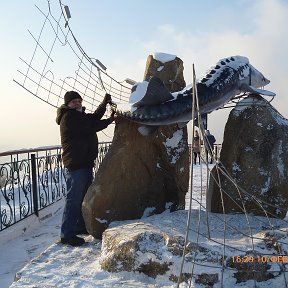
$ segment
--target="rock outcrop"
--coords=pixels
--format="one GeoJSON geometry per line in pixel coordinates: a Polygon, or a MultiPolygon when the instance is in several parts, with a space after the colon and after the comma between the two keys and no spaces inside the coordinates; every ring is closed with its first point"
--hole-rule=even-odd
{"type": "Polygon", "coordinates": [[[185,244],[185,235],[187,216],[188,211],[177,211],[170,213],[166,211],[159,215],[155,215],[141,219],[122,222],[113,222],[109,228],[104,232],[102,241],[100,263],[102,269],[111,273],[128,272],[142,273],[152,278],[168,279],[172,282],[177,282],[181,273],[181,281],[189,283],[192,277],[195,283],[213,287],[221,283],[221,271],[224,267],[224,279],[230,279],[230,287],[234,287],[233,284],[254,279],[258,282],[264,281],[278,276],[283,277],[280,267],[282,263],[268,263],[266,255],[277,255],[286,253],[285,242],[286,233],[285,222],[276,218],[274,224],[279,226],[282,231],[263,230],[263,224],[267,225],[269,221],[263,217],[261,223],[253,227],[253,232],[258,241],[252,245],[244,215],[232,215],[226,216],[226,221],[236,229],[226,229],[226,239],[230,242],[224,249],[223,242],[218,239],[222,237],[224,230],[223,219],[214,213],[209,216],[210,231],[208,236],[206,217],[204,211],[193,210],[191,216],[192,223],[199,223],[199,236],[192,228],[188,236],[189,241],[185,244]],[[246,244],[239,246],[239,238],[241,234],[241,242],[246,244]],[[243,231],[235,237],[235,231],[243,231]],[[272,264],[274,272],[270,269],[272,264]]]}
{"type": "MultiPolygon", "coordinates": [[[[125,271],[132,272],[139,272],[145,274],[150,277],[155,278],[160,275],[165,275],[171,282],[178,282],[180,267],[179,263],[182,257],[185,241],[184,235],[176,236],[165,231],[161,230],[157,227],[148,223],[142,222],[137,222],[107,229],[103,234],[100,265],[102,269],[111,272],[121,272],[125,271]]],[[[212,263],[220,265],[222,254],[209,250],[197,243],[189,242],[185,250],[185,268],[182,275],[182,281],[188,282],[192,275],[188,271],[195,256],[197,253],[197,259],[202,262],[208,261],[212,263]]],[[[198,283],[203,283],[218,282],[218,273],[216,277],[208,274],[204,275],[199,275],[198,283]]]]}
{"type": "Polygon", "coordinates": [[[232,110],[225,128],[224,137],[220,158],[219,169],[215,166],[210,177],[209,190],[207,196],[207,207],[208,211],[220,213],[252,213],[256,215],[284,218],[287,212],[288,204],[288,120],[284,118],[265,100],[261,96],[251,95],[239,102],[236,107],[232,110]],[[230,175],[234,180],[229,180],[224,174],[230,175]]]}
{"type": "MultiPolygon", "coordinates": [[[[109,223],[116,220],[137,219],[142,217],[144,212],[150,210],[149,214],[160,213],[169,205],[172,210],[183,209],[185,205],[185,195],[188,190],[189,178],[189,153],[186,127],[179,129],[176,125],[162,126],[151,136],[142,136],[137,129],[139,124],[122,119],[115,128],[113,141],[108,152],[100,165],[93,183],[88,190],[83,202],[82,210],[88,232],[96,238],[101,238],[102,233],[107,227],[109,223]]],[[[183,63],[179,58],[163,63],[149,55],[147,62],[147,67],[145,75],[145,80],[154,74],[168,83],[170,81],[174,91],[181,90],[185,85],[183,77],[183,63]]]]}
{"type": "Polygon", "coordinates": [[[170,92],[174,92],[182,90],[186,85],[183,74],[184,67],[183,65],[183,61],[179,58],[173,55],[166,54],[160,53],[156,53],[153,55],[149,55],[146,62],[146,69],[144,73],[144,80],[148,80],[151,76],[155,76],[161,79],[167,88],[170,92]]]}

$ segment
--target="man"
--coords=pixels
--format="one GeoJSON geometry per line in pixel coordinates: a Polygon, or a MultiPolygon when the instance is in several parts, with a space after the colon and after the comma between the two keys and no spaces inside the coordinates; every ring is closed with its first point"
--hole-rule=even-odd
{"type": "Polygon", "coordinates": [[[114,113],[111,114],[110,118],[101,120],[106,110],[107,104],[111,102],[111,96],[108,94],[105,95],[104,99],[94,113],[85,113],[85,107],[82,107],[82,98],[76,91],[69,91],[64,96],[64,104],[57,109],[57,114],[56,123],[60,126],[60,130],[62,150],[62,158],[65,168],[67,168],[67,195],[63,215],[61,230],[61,243],[73,246],[80,246],[85,243],[85,240],[77,235],[87,233],[81,209],[83,200],[88,188],[91,184],[93,179],[93,166],[98,153],[98,140],[96,132],[103,130],[114,121],[114,113]]]}
{"type": "Polygon", "coordinates": [[[197,163],[197,157],[198,155],[198,160],[200,165],[200,159],[201,147],[201,143],[199,134],[197,130],[196,129],[194,133],[193,146],[192,144],[193,148],[194,164],[195,166],[197,163]]]}
{"type": "Polygon", "coordinates": [[[216,140],[215,137],[211,134],[209,130],[205,130],[205,135],[204,139],[206,139],[206,159],[208,164],[208,156],[210,153],[210,164],[214,163],[213,162],[214,142],[215,144],[216,140]]]}

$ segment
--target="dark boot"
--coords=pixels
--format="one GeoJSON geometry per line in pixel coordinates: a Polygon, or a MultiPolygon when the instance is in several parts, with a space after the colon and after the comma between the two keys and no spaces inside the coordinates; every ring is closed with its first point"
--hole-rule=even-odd
{"type": "Polygon", "coordinates": [[[82,238],[75,235],[73,236],[72,236],[65,238],[61,238],[61,243],[63,244],[67,244],[72,246],[75,247],[83,245],[85,242],[86,241],[82,238]]]}
{"type": "Polygon", "coordinates": [[[89,235],[88,231],[86,229],[86,228],[82,230],[77,232],[77,235],[81,234],[85,235],[89,235]]]}

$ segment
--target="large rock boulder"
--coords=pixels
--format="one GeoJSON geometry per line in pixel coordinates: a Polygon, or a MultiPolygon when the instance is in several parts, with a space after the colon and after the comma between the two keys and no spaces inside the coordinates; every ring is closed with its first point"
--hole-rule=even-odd
{"type": "Polygon", "coordinates": [[[170,92],[174,92],[182,90],[186,85],[184,78],[183,73],[184,68],[182,60],[174,55],[167,54],[163,53],[154,53],[153,55],[149,55],[146,62],[146,68],[144,74],[144,80],[148,80],[151,76],[155,76],[161,79],[167,88],[170,92]]]}
{"type": "Polygon", "coordinates": [[[188,212],[184,210],[170,213],[166,211],[159,215],[155,215],[138,220],[134,220],[119,222],[113,222],[103,234],[100,263],[102,269],[112,273],[116,273],[125,271],[145,274],[150,277],[159,279],[168,279],[173,282],[177,282],[181,273],[181,282],[190,282],[192,277],[192,283],[202,284],[206,287],[218,287],[221,277],[229,280],[228,287],[234,287],[236,282],[243,282],[254,279],[258,282],[267,280],[281,275],[281,263],[271,263],[257,260],[264,255],[277,255],[286,253],[285,239],[285,221],[277,220],[273,221],[274,226],[282,227],[275,231],[263,230],[263,224],[267,226],[270,220],[263,218],[261,224],[253,226],[253,234],[257,239],[257,243],[251,244],[250,230],[245,223],[245,215],[231,215],[224,217],[214,214],[209,215],[210,231],[208,235],[206,211],[191,210],[191,223],[199,225],[197,229],[190,229],[187,243],[185,243],[188,212]],[[229,244],[223,249],[223,241],[219,241],[219,236],[226,232],[226,240],[229,239],[229,244]],[[227,229],[223,224],[224,219],[236,229],[227,229]],[[242,232],[240,245],[238,236],[234,234],[237,230],[242,232]]]}
{"type": "Polygon", "coordinates": [[[225,213],[246,212],[264,216],[284,218],[287,212],[288,198],[288,120],[282,116],[264,99],[260,96],[255,95],[252,95],[239,102],[231,112],[225,128],[224,139],[220,156],[220,163],[214,167],[210,179],[209,188],[207,196],[207,210],[212,212],[225,213]],[[231,176],[234,180],[229,180],[227,175],[231,176]]]}
{"type": "MultiPolygon", "coordinates": [[[[185,241],[184,235],[173,235],[173,231],[169,232],[163,230],[155,225],[144,221],[142,222],[137,222],[121,225],[109,228],[103,233],[100,264],[102,269],[109,272],[139,272],[153,278],[163,275],[173,282],[178,282],[185,241]]],[[[209,260],[209,264],[220,265],[223,254],[210,250],[198,243],[190,241],[185,250],[185,263],[181,280],[188,282],[191,277],[191,263],[197,259],[200,263],[207,263],[209,260]]],[[[218,274],[214,275],[207,274],[201,275],[203,279],[198,279],[199,283],[218,282],[218,274]]],[[[186,217],[182,217],[184,222],[186,217]]],[[[171,219],[174,216],[172,212],[171,219]]]]}
{"type": "MultiPolygon", "coordinates": [[[[189,178],[189,156],[187,128],[178,129],[177,125],[162,126],[151,136],[142,136],[137,129],[139,125],[122,118],[115,128],[113,141],[108,152],[102,162],[96,175],[93,183],[88,190],[83,202],[82,210],[88,232],[96,238],[101,238],[102,233],[111,221],[142,218],[143,213],[162,213],[168,204],[172,210],[185,208],[185,195],[188,190],[189,178]]],[[[175,73],[170,73],[171,81],[178,79],[183,70],[183,62],[178,58],[167,62],[174,67],[182,66],[182,68],[175,69],[175,73]],[[175,60],[174,66],[170,62],[175,60]]],[[[167,64],[156,60],[147,62],[154,67],[167,64]]],[[[186,85],[179,80],[177,88],[175,83],[173,89],[180,90],[186,85]]],[[[158,73],[157,77],[166,79],[165,68],[161,69],[162,73],[158,73]]],[[[145,78],[149,76],[146,72],[145,78]]]]}

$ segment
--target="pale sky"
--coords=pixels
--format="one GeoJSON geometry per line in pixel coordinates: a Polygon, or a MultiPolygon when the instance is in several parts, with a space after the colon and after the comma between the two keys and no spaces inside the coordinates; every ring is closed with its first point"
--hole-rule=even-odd
{"type": "MultiPolygon", "coordinates": [[[[142,81],[147,57],[154,52],[174,54],[183,60],[186,85],[192,82],[192,65],[195,64],[196,74],[199,79],[204,72],[214,65],[219,59],[235,55],[247,56],[252,65],[264,74],[272,82],[265,88],[277,94],[272,104],[284,117],[288,118],[286,94],[286,82],[288,71],[287,53],[288,49],[288,32],[287,28],[288,0],[209,0],[201,1],[183,0],[179,1],[165,0],[104,0],[85,0],[81,1],[71,0],[62,1],[62,3],[69,6],[72,17],[69,23],[70,27],[87,54],[91,57],[100,59],[107,68],[107,73],[119,80],[127,78],[142,81]]],[[[1,132],[0,151],[60,144],[59,127],[55,122],[56,109],[38,99],[12,81],[18,77],[17,71],[21,66],[20,57],[27,61],[31,58],[35,45],[28,31],[38,36],[44,20],[34,4],[45,11],[47,10],[47,0],[2,1],[0,11],[1,43],[0,47],[1,123],[1,132]]],[[[208,120],[208,129],[215,135],[218,144],[222,142],[223,133],[230,109],[225,109],[210,113],[208,120]]],[[[60,49],[58,57],[64,61],[58,73],[65,76],[67,72],[73,75],[78,63],[72,63],[60,49]]],[[[50,0],[51,6],[58,8],[59,0],[50,0]]],[[[106,138],[99,132],[99,140],[112,140],[106,138]]]]}

